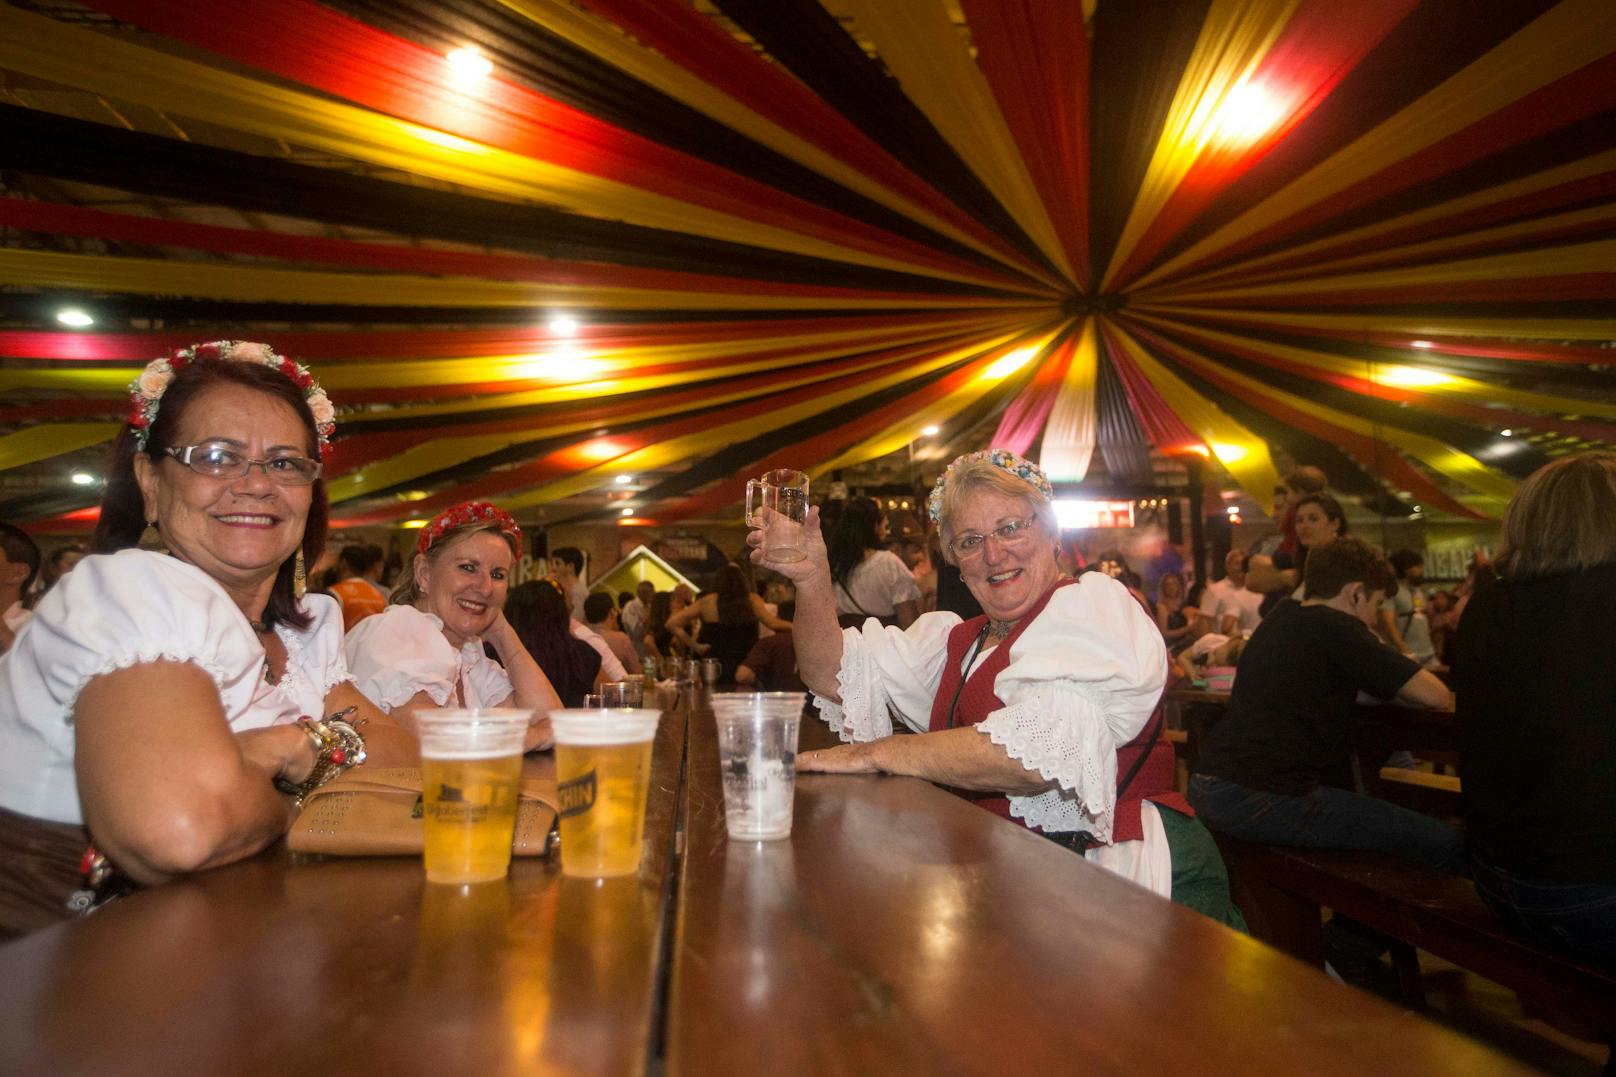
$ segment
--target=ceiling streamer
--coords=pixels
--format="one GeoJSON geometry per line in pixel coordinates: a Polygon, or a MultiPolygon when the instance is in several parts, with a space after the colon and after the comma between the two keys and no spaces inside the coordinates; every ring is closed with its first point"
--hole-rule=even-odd
{"type": "Polygon", "coordinates": [[[1473,520],[1496,516],[1522,478],[1548,459],[1616,439],[1616,7],[1603,0],[1187,0],[1169,5],[1055,3],[1050,0],[325,0],[90,0],[87,6],[0,3],[0,126],[0,470],[0,518],[65,530],[92,525],[95,487],[73,483],[118,432],[130,380],[147,359],[197,340],[252,336],[310,363],[340,409],[327,476],[338,525],[388,525],[479,495],[532,520],[611,518],[664,523],[730,512],[748,474],[794,464],[824,475],[924,443],[928,459],[992,442],[1039,458],[1060,481],[1148,487],[1167,456],[1264,506],[1283,467],[1311,462],[1380,510],[1473,520]],[[72,306],[96,324],[68,330],[54,320],[72,306]]]}

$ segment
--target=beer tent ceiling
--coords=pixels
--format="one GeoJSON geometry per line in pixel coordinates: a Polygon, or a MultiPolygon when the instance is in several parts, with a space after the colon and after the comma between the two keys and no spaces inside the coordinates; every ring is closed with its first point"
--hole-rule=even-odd
{"type": "MultiPolygon", "coordinates": [[[[171,347],[214,336],[255,336],[311,364],[341,408],[329,483],[337,524],[382,524],[478,495],[530,516],[558,504],[664,522],[709,514],[738,500],[738,478],[778,465],[842,468],[989,421],[995,443],[1037,453],[1058,479],[1149,480],[1150,453],[1204,457],[1261,504],[1275,481],[1274,454],[1323,466],[1338,487],[1437,515],[1495,517],[1519,479],[1559,451],[1616,440],[1609,360],[1616,331],[1616,8],[1609,0],[1185,0],[1145,4],[1115,0],[336,0],[105,0],[0,4],[0,425],[0,469],[55,476],[114,436],[137,365],[171,347]],[[69,301],[95,311],[98,329],[64,332],[51,319],[69,301]],[[654,476],[608,505],[615,476],[654,476]]],[[[53,482],[0,486],[0,517],[59,526],[85,519],[95,491],[53,482]]]]}

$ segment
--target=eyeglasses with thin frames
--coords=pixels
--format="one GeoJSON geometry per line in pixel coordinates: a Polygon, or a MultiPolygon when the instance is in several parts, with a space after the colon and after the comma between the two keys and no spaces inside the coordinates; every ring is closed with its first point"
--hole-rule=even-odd
{"type": "Polygon", "coordinates": [[[962,561],[974,559],[985,552],[988,538],[994,538],[1004,549],[1016,549],[1023,545],[1032,535],[1032,529],[1035,522],[1033,518],[1011,519],[1004,524],[985,533],[969,532],[954,539],[951,546],[957,560],[962,561]]]}
{"type": "Polygon", "coordinates": [[[303,486],[312,484],[321,474],[322,462],[301,456],[291,455],[254,459],[225,443],[207,442],[195,445],[171,447],[163,451],[194,472],[211,478],[232,479],[246,476],[253,466],[258,466],[272,483],[284,486],[303,486]]]}

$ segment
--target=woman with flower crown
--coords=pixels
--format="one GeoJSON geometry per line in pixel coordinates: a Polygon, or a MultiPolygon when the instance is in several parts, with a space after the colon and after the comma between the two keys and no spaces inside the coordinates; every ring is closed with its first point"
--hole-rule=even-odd
{"type": "Polygon", "coordinates": [[[528,751],[551,744],[549,712],[563,705],[554,689],[503,613],[511,574],[521,550],[521,531],[509,515],[488,502],[464,502],[435,516],[420,532],[415,557],[385,611],[358,623],[343,644],[347,661],[365,697],[413,731],[415,710],[443,706],[527,708],[533,711],[525,746],[528,751]],[[499,655],[498,664],[485,655],[485,642],[499,655]]]}
{"type": "Polygon", "coordinates": [[[1160,737],[1160,700],[1169,668],[1165,646],[1152,616],[1120,583],[1098,572],[1070,579],[1060,573],[1052,488],[1038,466],[1008,451],[990,450],[958,457],[939,480],[929,504],[947,558],[986,613],[967,622],[952,612],[928,613],[903,630],[868,617],[862,626],[838,630],[836,596],[815,509],[803,530],[810,548],[806,560],[779,563],[764,555],[760,531],[749,536],[754,561],[791,578],[798,588],[793,635],[800,675],[814,692],[820,714],[848,744],[798,755],[798,770],[837,773],[890,773],[930,779],[1124,877],[1229,924],[1242,923],[1229,901],[1227,876],[1211,838],[1173,787],[1173,748],[1160,737]],[[918,735],[892,736],[894,714],[918,735]]]}
{"type": "Polygon", "coordinates": [[[183,349],[150,364],[131,387],[132,413],[116,444],[96,535],[96,551],[51,589],[0,664],[0,936],[32,929],[92,905],[131,883],[148,884],[251,856],[285,834],[306,792],[352,765],[409,766],[419,757],[412,739],[359,695],[343,660],[341,611],[330,597],[302,592],[302,568],[321,553],[328,521],[320,458],[334,426],[331,403],[306,369],[259,343],[223,341],[183,349]],[[163,551],[136,549],[149,530],[163,551]]]}

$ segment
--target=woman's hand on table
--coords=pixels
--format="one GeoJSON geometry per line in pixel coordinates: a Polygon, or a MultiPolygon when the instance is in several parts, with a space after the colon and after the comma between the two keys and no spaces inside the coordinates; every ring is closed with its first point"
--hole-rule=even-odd
{"type": "Polygon", "coordinates": [[[797,772],[841,773],[845,774],[879,773],[883,770],[876,760],[877,746],[880,742],[874,741],[839,745],[831,748],[813,750],[799,753],[796,760],[797,772]]]}
{"type": "Polygon", "coordinates": [[[295,724],[289,723],[237,732],[233,735],[246,763],[262,770],[272,779],[282,779],[294,785],[302,783],[312,771],[316,761],[314,746],[310,736],[295,724]]]}

